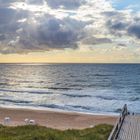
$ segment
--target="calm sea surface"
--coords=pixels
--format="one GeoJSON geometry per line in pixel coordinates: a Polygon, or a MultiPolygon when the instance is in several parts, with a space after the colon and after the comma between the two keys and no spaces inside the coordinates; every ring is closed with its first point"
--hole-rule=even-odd
{"type": "Polygon", "coordinates": [[[67,111],[74,111],[92,113],[106,113],[110,114],[119,112],[121,107],[126,103],[131,111],[136,111],[134,112],[140,113],[140,65],[136,64],[42,64],[38,65],[28,64],[0,64],[0,106],[11,107],[17,107],[36,108],[45,109],[45,108],[66,110],[67,111]]]}

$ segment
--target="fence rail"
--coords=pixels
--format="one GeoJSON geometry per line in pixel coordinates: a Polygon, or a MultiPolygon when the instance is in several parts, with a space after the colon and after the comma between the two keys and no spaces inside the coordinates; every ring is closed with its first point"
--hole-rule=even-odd
{"type": "Polygon", "coordinates": [[[121,128],[124,121],[126,115],[128,115],[127,105],[125,104],[120,115],[120,116],[117,121],[108,139],[109,140],[116,140],[117,139],[121,128]]]}

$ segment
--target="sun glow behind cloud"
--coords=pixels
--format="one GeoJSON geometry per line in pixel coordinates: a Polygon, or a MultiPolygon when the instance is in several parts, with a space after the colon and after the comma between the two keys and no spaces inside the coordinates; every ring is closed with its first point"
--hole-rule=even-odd
{"type": "Polygon", "coordinates": [[[140,12],[138,9],[134,8],[136,3],[134,2],[125,3],[121,1],[112,0],[58,0],[20,0],[11,0],[3,1],[5,0],[0,0],[0,62],[69,62],[82,62],[86,63],[99,62],[109,62],[113,63],[118,62],[139,62],[140,60],[140,12]]]}

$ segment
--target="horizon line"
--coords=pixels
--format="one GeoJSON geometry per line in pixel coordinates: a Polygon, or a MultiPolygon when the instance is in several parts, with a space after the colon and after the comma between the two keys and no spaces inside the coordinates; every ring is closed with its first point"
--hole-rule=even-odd
{"type": "Polygon", "coordinates": [[[86,62],[88,63],[84,62],[0,62],[0,64],[140,64],[140,62],[121,62],[123,63],[116,62],[112,63],[110,62],[101,62],[103,63],[99,62],[95,63],[97,62],[86,62]]]}

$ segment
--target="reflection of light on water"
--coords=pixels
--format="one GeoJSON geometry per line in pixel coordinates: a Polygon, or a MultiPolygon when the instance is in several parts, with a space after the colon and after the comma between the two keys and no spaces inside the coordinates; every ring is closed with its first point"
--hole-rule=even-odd
{"type": "Polygon", "coordinates": [[[17,65],[0,65],[0,82],[5,84],[0,84],[0,105],[11,106],[31,107],[46,108],[58,109],[74,111],[95,112],[114,112],[121,108],[125,102],[127,103],[130,109],[135,111],[140,112],[139,106],[140,104],[139,92],[140,75],[135,74],[137,73],[135,67],[131,68],[126,68],[127,72],[123,73],[124,67],[122,68],[118,65],[119,66],[93,65],[74,65],[70,64],[62,65],[36,65],[21,65],[15,64],[17,65]]]}

